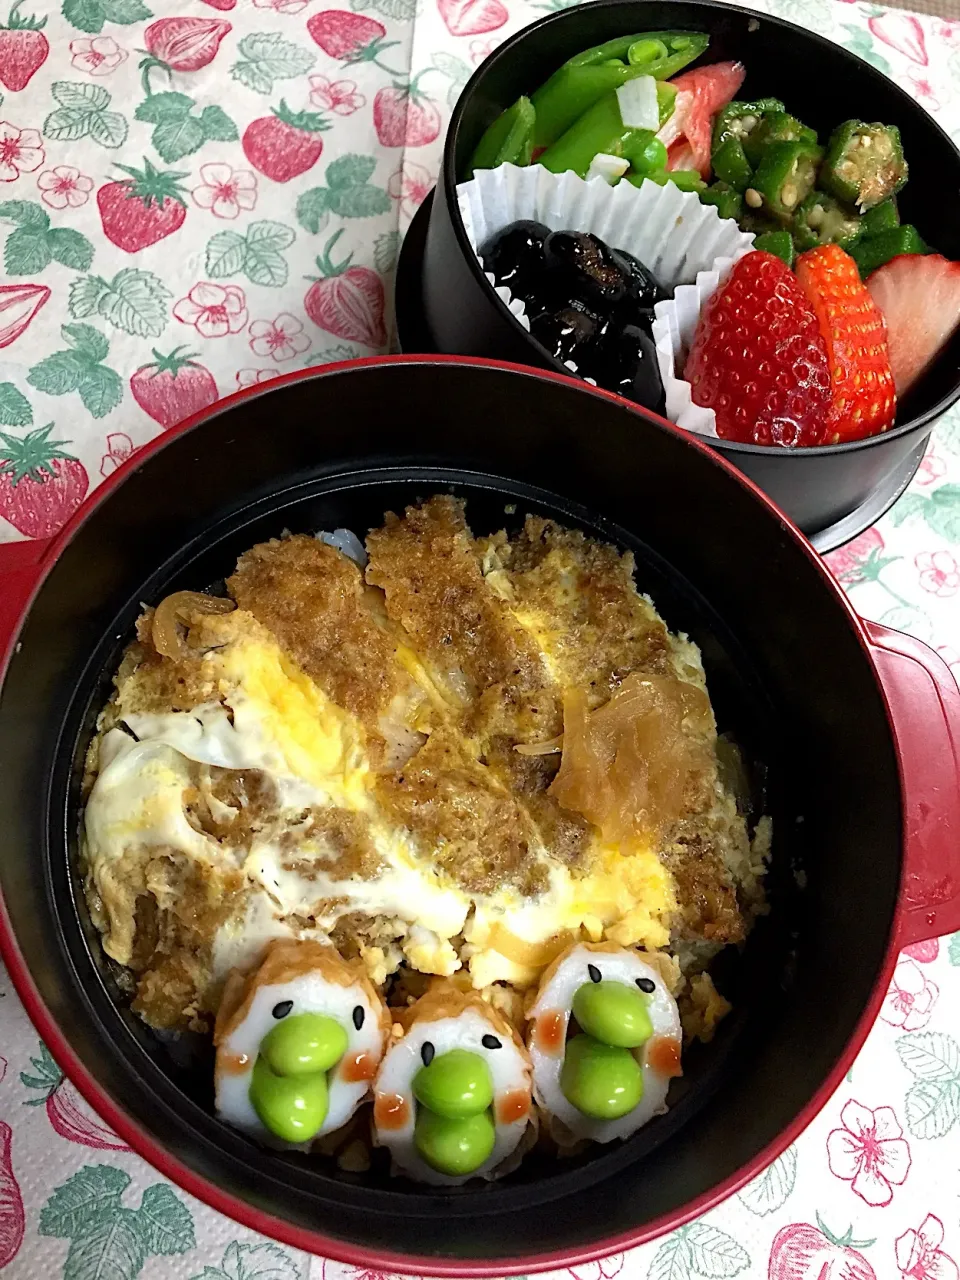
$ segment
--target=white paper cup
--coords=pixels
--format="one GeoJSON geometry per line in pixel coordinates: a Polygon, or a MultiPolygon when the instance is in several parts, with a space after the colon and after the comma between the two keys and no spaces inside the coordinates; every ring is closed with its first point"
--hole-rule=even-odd
{"type": "MultiPolygon", "coordinates": [[[[482,170],[457,188],[460,213],[474,253],[496,232],[518,219],[536,220],[553,230],[572,230],[593,233],[613,248],[626,250],[642,262],[673,297],[656,305],[652,333],[665,392],[667,416],[684,429],[716,436],[714,412],[693,404],[690,384],[679,377],[702,307],[723,282],[735,262],[753,248],[753,234],[741,232],[735,221],[720,218],[714,206],[703,205],[695,193],[681,191],[672,183],[662,186],[646,180],[639,188],[625,181],[612,187],[601,178],[587,182],[571,172],[555,174],[538,165],[520,167],[507,163],[493,170],[482,170]]],[[[528,331],[530,327],[522,301],[485,274],[501,301],[528,331]]]]}

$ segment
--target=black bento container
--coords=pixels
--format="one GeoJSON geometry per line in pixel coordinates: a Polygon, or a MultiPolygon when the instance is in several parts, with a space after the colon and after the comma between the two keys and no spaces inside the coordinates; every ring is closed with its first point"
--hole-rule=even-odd
{"type": "MultiPolygon", "coordinates": [[[[621,34],[663,29],[703,30],[711,35],[710,47],[696,65],[727,59],[742,59],[748,71],[740,98],[776,96],[823,136],[849,117],[879,120],[899,126],[912,172],[900,199],[902,221],[915,223],[928,244],[952,259],[960,258],[960,152],[930,116],[898,86],[862,60],[828,40],[780,19],[710,0],[601,0],[551,15],[519,32],[487,58],[469,81],[455,107],[448,132],[441,175],[432,202],[421,271],[423,338],[434,351],[488,356],[553,369],[561,369],[498,300],[468,242],[456,200],[456,183],[464,177],[477,141],[495,116],[523,93],[533,92],[570,55],[621,34]]],[[[885,487],[890,495],[871,515],[874,519],[898,493],[897,474],[906,483],[922,456],[925,443],[939,416],[960,398],[960,332],[902,405],[895,429],[872,439],[810,449],[786,450],[718,440],[708,442],[759,485],[810,536],[836,524],[885,487]]]]}

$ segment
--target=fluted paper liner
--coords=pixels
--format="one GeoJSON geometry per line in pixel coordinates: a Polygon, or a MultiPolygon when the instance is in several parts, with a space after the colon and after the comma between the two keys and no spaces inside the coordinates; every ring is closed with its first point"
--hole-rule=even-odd
{"type": "MultiPolygon", "coordinates": [[[[538,165],[520,167],[507,163],[495,169],[477,171],[472,180],[458,186],[458,203],[467,235],[475,252],[493,234],[520,218],[539,221],[552,230],[567,229],[593,233],[612,247],[628,251],[646,265],[673,297],[656,305],[652,331],[665,393],[667,416],[679,426],[706,435],[716,436],[714,412],[693,404],[690,385],[679,376],[702,308],[726,277],[735,262],[752,248],[753,234],[741,232],[735,221],[720,218],[715,207],[702,204],[695,193],[683,192],[672,183],[661,186],[648,180],[639,187],[624,181],[612,187],[601,178],[587,182],[571,172],[555,174],[538,165]]],[[[493,275],[484,273],[500,299],[523,326],[530,330],[523,301],[495,283],[493,275]]]]}

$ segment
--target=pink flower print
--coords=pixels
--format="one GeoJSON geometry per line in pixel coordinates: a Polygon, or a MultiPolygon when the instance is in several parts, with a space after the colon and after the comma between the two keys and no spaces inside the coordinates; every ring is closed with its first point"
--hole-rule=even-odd
{"type": "Polygon", "coordinates": [[[412,217],[436,182],[433,176],[426,168],[416,162],[408,161],[390,177],[386,186],[390,196],[399,202],[400,208],[408,217],[412,217]]]}
{"type": "Polygon", "coordinates": [[[322,75],[314,75],[308,78],[311,87],[310,101],[313,106],[343,116],[349,115],[366,105],[366,97],[357,91],[357,83],[348,79],[333,81],[322,75]]]}
{"type": "Polygon", "coordinates": [[[236,378],[238,388],[243,389],[261,384],[280,376],[280,370],[268,368],[261,369],[249,367],[237,371],[236,378]]]}
{"type": "Polygon", "coordinates": [[[956,1262],[940,1249],[944,1235],[943,1221],[929,1213],[917,1230],[909,1229],[896,1239],[895,1246],[897,1265],[904,1276],[917,1280],[958,1280],[959,1271],[956,1262]]]}
{"type": "Polygon", "coordinates": [[[233,220],[238,216],[241,210],[250,211],[256,206],[258,192],[256,175],[250,170],[235,170],[227,163],[205,163],[200,168],[201,184],[192,190],[192,198],[199,207],[210,210],[217,218],[233,220]]]}
{"type": "Polygon", "coordinates": [[[303,11],[307,6],[309,0],[253,0],[254,7],[272,10],[278,13],[292,15],[303,11]]]}
{"type": "Polygon", "coordinates": [[[852,1183],[852,1190],[870,1206],[884,1206],[892,1201],[892,1188],[903,1184],[911,1166],[910,1150],[892,1108],[885,1106],[872,1110],[850,1099],[842,1109],[840,1117],[842,1127],[829,1132],[826,1145],[830,1171],[838,1178],[852,1183]]]}
{"type": "Polygon", "coordinates": [[[91,178],[82,174],[75,167],[63,165],[42,172],[37,179],[37,185],[43,202],[54,209],[79,208],[88,202],[94,183],[91,178]]]}
{"type": "Polygon", "coordinates": [[[112,474],[116,469],[132,455],[135,449],[132,439],[126,433],[116,432],[108,435],[106,439],[107,451],[101,458],[100,473],[105,478],[112,474]]]}
{"type": "Polygon", "coordinates": [[[0,182],[13,182],[24,172],[29,173],[36,171],[44,162],[45,156],[39,131],[35,129],[20,129],[6,121],[0,121],[0,182]]]}
{"type": "Polygon", "coordinates": [[[569,1273],[573,1280],[610,1280],[619,1275],[623,1268],[624,1262],[624,1254],[615,1254],[608,1257],[569,1268],[569,1273]]]}
{"type": "Polygon", "coordinates": [[[201,281],[194,285],[187,296],[176,303],[173,313],[180,322],[195,327],[201,336],[207,338],[220,337],[243,330],[247,326],[248,314],[244,291],[235,285],[220,286],[214,283],[201,281]]]}
{"type": "Polygon", "coordinates": [[[74,68],[94,76],[104,76],[110,74],[128,58],[128,52],[121,48],[111,36],[97,36],[93,38],[78,38],[70,42],[71,64],[74,68]]]}
{"type": "Polygon", "coordinates": [[[908,1032],[918,1030],[927,1024],[939,994],[937,985],[926,977],[912,958],[901,958],[898,963],[887,995],[881,1010],[880,1017],[891,1026],[899,1027],[908,1032]]]}
{"type": "MultiPolygon", "coordinates": [[[[935,938],[927,941],[912,944],[903,949],[903,954],[921,963],[930,963],[936,960],[939,954],[939,940],[935,938]]],[[[939,652],[943,652],[942,648],[939,652]]]]}
{"type": "Polygon", "coordinates": [[[930,109],[935,111],[940,109],[941,104],[930,81],[926,76],[911,69],[907,74],[907,81],[914,95],[930,109]]]}
{"type": "Polygon", "coordinates": [[[864,570],[867,563],[881,553],[885,547],[882,535],[874,528],[869,528],[850,542],[825,556],[828,565],[836,578],[845,585],[852,586],[866,581],[870,575],[864,570]]]}
{"type": "Polygon", "coordinates": [[[916,476],[917,483],[925,486],[933,483],[944,475],[946,471],[946,463],[933,452],[928,452],[922,460],[916,476]]]}
{"type": "Polygon", "coordinates": [[[303,331],[303,324],[297,317],[287,313],[282,313],[273,321],[256,320],[250,326],[250,346],[256,355],[263,357],[270,357],[278,362],[291,359],[307,350],[312,341],[303,331]]]}
{"type": "Polygon", "coordinates": [[[960,22],[952,21],[941,21],[936,26],[934,30],[935,36],[946,43],[953,45],[960,44],[960,22]]]}
{"type": "Polygon", "coordinates": [[[920,585],[927,591],[941,598],[949,598],[956,594],[960,588],[960,568],[951,553],[945,550],[940,550],[932,553],[926,552],[915,555],[915,563],[920,572],[920,585]]]}
{"type": "Polygon", "coordinates": [[[495,37],[486,40],[476,39],[471,42],[468,48],[471,61],[474,65],[478,65],[486,59],[500,43],[499,39],[495,37]]]}

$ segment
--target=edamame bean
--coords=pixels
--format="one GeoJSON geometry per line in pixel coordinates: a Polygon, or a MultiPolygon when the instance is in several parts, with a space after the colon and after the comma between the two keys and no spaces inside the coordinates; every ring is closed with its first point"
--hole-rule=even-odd
{"type": "Polygon", "coordinates": [[[598,983],[586,982],[575,992],[572,1005],[573,1014],[582,1030],[607,1045],[625,1048],[635,1048],[645,1043],[652,1036],[652,1026],[646,1001],[637,988],[618,981],[603,980],[598,983]]]}
{"type": "Polygon", "coordinates": [[[328,1112],[328,1088],[326,1076],[322,1071],[308,1076],[281,1076],[274,1073],[261,1054],[254,1065],[249,1092],[250,1101],[262,1123],[272,1134],[286,1142],[299,1143],[308,1141],[315,1136],[322,1126],[328,1112]]]}
{"type": "Polygon", "coordinates": [[[495,1127],[488,1109],[463,1118],[455,1119],[438,1114],[424,1105],[418,1108],[415,1126],[415,1142],[417,1150],[426,1163],[439,1172],[455,1177],[470,1174],[482,1166],[492,1153],[495,1141],[495,1127]]]}
{"type": "Polygon", "coordinates": [[[561,1090],[569,1102],[583,1114],[595,1119],[610,1120],[626,1115],[639,1103],[643,1095],[643,1079],[640,1066],[627,1048],[606,1045],[586,1034],[574,1036],[568,1043],[560,1079],[561,1090]]]}
{"type": "Polygon", "coordinates": [[[348,1043],[347,1033],[341,1025],[331,1017],[314,1013],[304,1013],[289,1017],[277,1024],[263,1039],[260,1046],[260,1055],[265,1058],[273,1072],[282,1076],[298,1076],[327,1071],[337,1063],[346,1050],[348,1043]]]}
{"type": "Polygon", "coordinates": [[[453,1049],[443,1054],[435,1056],[430,1063],[419,1070],[413,1080],[413,1091],[419,1102],[443,1118],[458,1119],[475,1115],[489,1108],[493,1098],[493,1085],[488,1065],[479,1054],[463,1049],[453,1049]]]}

